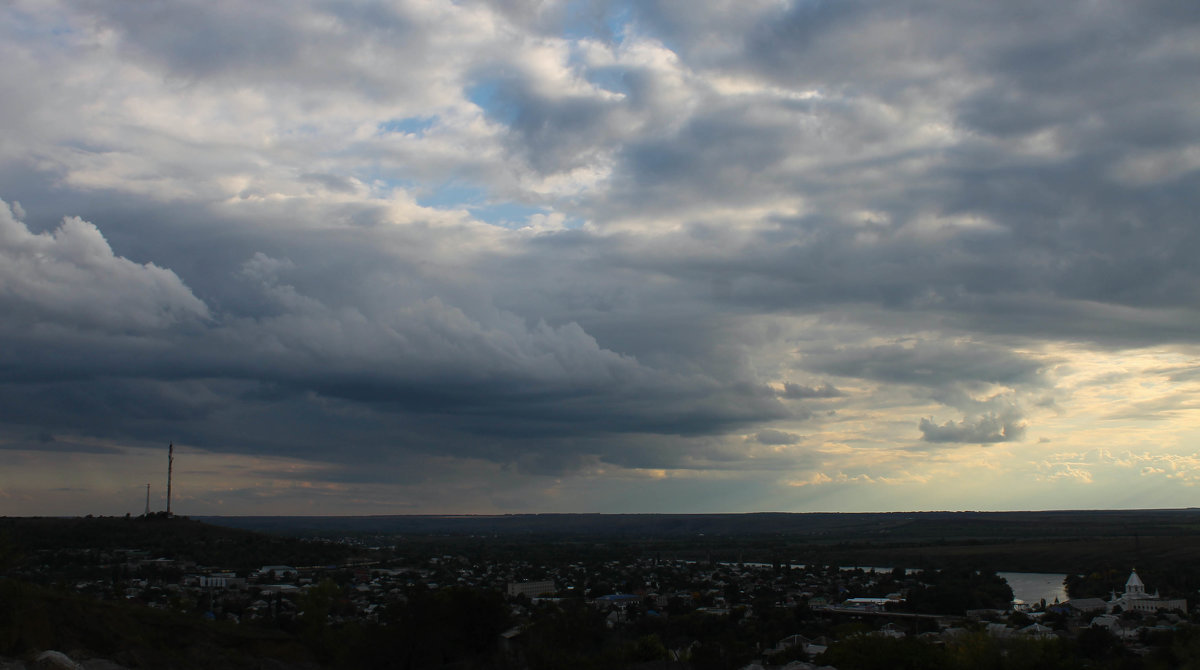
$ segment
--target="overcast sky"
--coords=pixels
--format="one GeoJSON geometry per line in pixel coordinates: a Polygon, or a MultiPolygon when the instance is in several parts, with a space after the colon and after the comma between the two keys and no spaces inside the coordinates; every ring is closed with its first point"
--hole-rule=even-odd
{"type": "Polygon", "coordinates": [[[0,514],[133,514],[165,504],[167,443],[176,445],[174,512],[193,514],[818,511],[1182,507],[1200,502],[1200,3],[1179,1],[842,2],[755,0],[281,2],[209,0],[159,2],[13,0],[0,13],[0,514]]]}

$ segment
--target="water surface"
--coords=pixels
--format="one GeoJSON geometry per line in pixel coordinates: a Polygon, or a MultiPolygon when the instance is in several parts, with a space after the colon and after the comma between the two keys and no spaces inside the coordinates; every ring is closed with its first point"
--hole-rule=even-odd
{"type": "Polygon", "coordinates": [[[1064,584],[1065,574],[1049,573],[999,572],[998,575],[1006,580],[1013,591],[1014,599],[1021,600],[1032,606],[1037,603],[1044,598],[1047,604],[1052,604],[1056,599],[1060,602],[1065,602],[1068,598],[1064,584]]]}

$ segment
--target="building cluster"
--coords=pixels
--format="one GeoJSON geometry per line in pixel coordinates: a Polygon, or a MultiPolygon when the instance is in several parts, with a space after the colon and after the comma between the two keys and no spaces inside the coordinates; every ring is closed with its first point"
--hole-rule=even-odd
{"type": "Polygon", "coordinates": [[[1128,579],[1123,594],[1118,597],[1114,590],[1106,607],[1108,614],[1117,611],[1132,611],[1154,613],[1161,610],[1179,612],[1187,612],[1187,599],[1167,598],[1161,597],[1158,591],[1151,595],[1146,592],[1145,586],[1134,569],[1128,579]]]}
{"type": "Polygon", "coordinates": [[[1075,635],[1089,627],[1102,627],[1134,647],[1152,631],[1170,629],[1188,617],[1187,601],[1149,593],[1135,571],[1121,593],[1108,600],[1079,598],[1028,611],[996,609],[923,615],[907,611],[906,593],[921,584],[922,574],[827,567],[641,559],[544,563],[527,560],[475,561],[460,555],[427,556],[314,567],[271,565],[240,571],[148,556],[144,552],[116,550],[56,558],[74,566],[74,589],[103,598],[120,598],[154,607],[197,613],[207,618],[239,622],[296,619],[304,614],[307,593],[322,585],[337,593],[337,605],[327,613],[328,622],[376,621],[387,604],[406,602],[415,589],[430,590],[458,587],[504,592],[516,625],[507,638],[519,637],[521,628],[543,604],[572,600],[601,610],[610,629],[625,626],[642,618],[697,614],[750,622],[772,610],[801,611],[813,621],[829,623],[817,633],[788,635],[763,652],[765,657],[800,646],[811,659],[834,641],[835,622],[854,621],[880,636],[951,640],[967,631],[983,630],[995,637],[1026,636],[1040,638],[1075,635]]]}

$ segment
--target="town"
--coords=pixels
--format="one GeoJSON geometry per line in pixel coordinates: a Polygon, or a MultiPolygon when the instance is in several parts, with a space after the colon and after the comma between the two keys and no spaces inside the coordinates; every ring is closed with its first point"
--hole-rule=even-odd
{"type": "MultiPolygon", "coordinates": [[[[212,564],[178,551],[168,557],[144,548],[86,546],[37,548],[8,567],[5,576],[91,601],[152,610],[216,630],[271,631],[300,649],[296,667],[494,667],[831,668],[904,667],[897,659],[912,658],[918,667],[958,667],[971,653],[1078,664],[1070,667],[1171,667],[1189,647],[1197,620],[1183,594],[1164,596],[1149,589],[1138,572],[1070,576],[1071,597],[1063,602],[1019,602],[1003,578],[986,570],[878,568],[808,564],[786,559],[765,562],[686,559],[653,553],[606,551],[603,544],[558,544],[540,540],[517,543],[521,551],[498,552],[493,537],[394,538],[350,536],[307,538],[279,548],[300,557],[326,559],[318,564],[212,564]],[[1084,595],[1108,588],[1107,598],[1084,595]]],[[[253,537],[181,520],[113,520],[133,528],[190,524],[206,535],[194,544],[197,557],[213,559],[213,546],[243,544],[253,537]]],[[[15,622],[0,655],[16,657],[46,650],[20,647],[26,622],[15,622]]],[[[104,650],[119,667],[138,667],[138,660],[116,647],[104,650]]],[[[8,598],[9,618],[20,602],[8,598]]]]}

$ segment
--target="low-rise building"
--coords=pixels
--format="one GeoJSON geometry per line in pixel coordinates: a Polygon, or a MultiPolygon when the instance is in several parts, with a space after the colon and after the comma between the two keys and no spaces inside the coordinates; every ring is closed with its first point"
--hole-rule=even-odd
{"type": "Polygon", "coordinates": [[[1123,611],[1132,611],[1152,613],[1161,610],[1187,612],[1187,603],[1185,599],[1162,598],[1157,591],[1152,595],[1147,593],[1144,584],[1134,569],[1127,581],[1124,592],[1119,598],[1114,593],[1106,609],[1111,613],[1119,607],[1123,611]]]}

